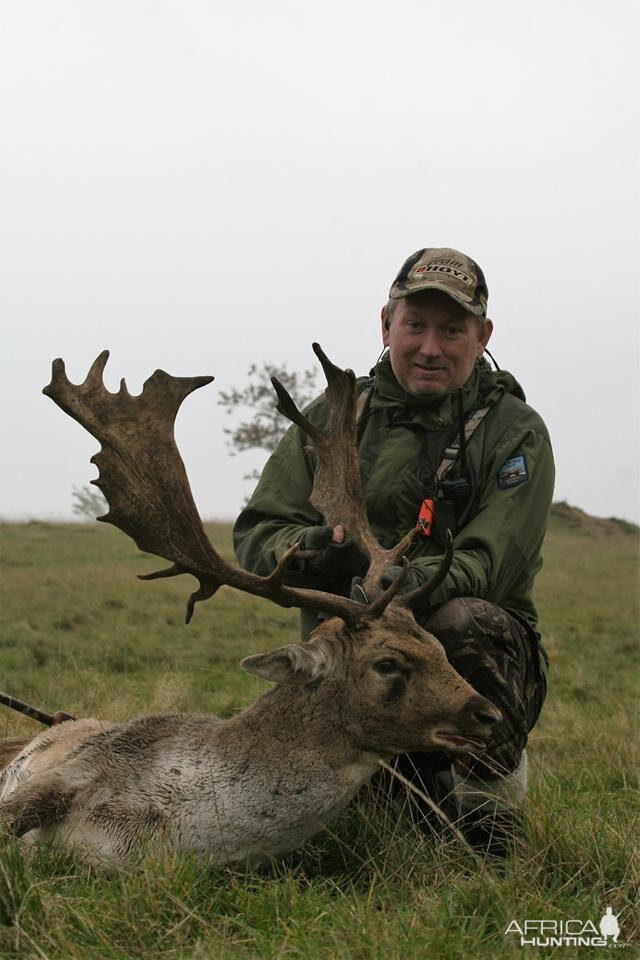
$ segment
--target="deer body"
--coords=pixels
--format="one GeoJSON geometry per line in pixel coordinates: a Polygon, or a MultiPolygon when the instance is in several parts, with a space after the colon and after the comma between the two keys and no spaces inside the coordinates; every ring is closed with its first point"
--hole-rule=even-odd
{"type": "Polygon", "coordinates": [[[114,726],[94,720],[68,721],[39,735],[0,776],[0,821],[30,842],[60,839],[84,849],[93,859],[106,864],[123,864],[140,845],[206,855],[218,863],[258,863],[294,850],[336,816],[377,768],[377,761],[400,750],[436,748],[438,731],[479,738],[485,735],[493,719],[491,706],[465,683],[448,664],[441,648],[427,633],[419,640],[415,623],[405,635],[395,633],[393,661],[378,622],[370,638],[351,651],[339,620],[326,622],[306,647],[294,646],[248,659],[248,668],[282,681],[232,720],[186,714],[144,717],[114,726]],[[388,672],[378,673],[380,662],[388,672]]]}
{"type": "MultiPolygon", "coordinates": [[[[24,836],[27,843],[61,839],[86,851],[92,859],[107,864],[124,864],[139,846],[208,855],[215,863],[259,863],[297,848],[340,812],[376,767],[376,759],[350,749],[324,756],[317,751],[318,743],[298,739],[290,751],[281,739],[277,752],[269,731],[264,730],[259,740],[248,738],[243,715],[229,722],[195,715],[147,717],[110,728],[107,735],[91,734],[62,763],[39,774],[24,772],[22,785],[40,786],[52,797],[61,778],[75,792],[67,812],[55,824],[35,828],[24,836]],[[120,759],[134,740],[143,741],[135,755],[120,759]],[[118,758],[117,776],[113,775],[112,759],[118,758]]],[[[11,798],[10,783],[2,799],[11,798]]],[[[82,728],[86,720],[71,724],[82,728]]],[[[85,731],[78,729],[77,736],[82,739],[85,731]]]]}

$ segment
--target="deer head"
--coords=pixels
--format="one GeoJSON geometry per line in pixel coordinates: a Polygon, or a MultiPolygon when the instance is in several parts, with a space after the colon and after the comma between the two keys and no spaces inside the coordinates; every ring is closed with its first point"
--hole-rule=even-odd
{"type": "Polygon", "coordinates": [[[328,717],[327,737],[335,736],[335,729],[349,732],[354,740],[368,751],[390,756],[398,752],[442,750],[465,752],[482,749],[494,723],[499,719],[500,713],[473,689],[450,665],[440,643],[420,627],[406,608],[391,606],[379,617],[350,626],[337,617],[323,621],[304,645],[293,644],[272,652],[250,656],[240,663],[245,670],[282,686],[304,688],[302,702],[305,713],[328,717]]]}

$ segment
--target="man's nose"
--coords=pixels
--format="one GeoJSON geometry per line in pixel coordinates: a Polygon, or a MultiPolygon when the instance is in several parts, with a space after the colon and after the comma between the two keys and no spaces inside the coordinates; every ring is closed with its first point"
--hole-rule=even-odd
{"type": "Polygon", "coordinates": [[[436,358],[440,356],[442,351],[441,350],[440,339],[436,330],[425,331],[419,348],[421,353],[425,358],[436,358]]]}

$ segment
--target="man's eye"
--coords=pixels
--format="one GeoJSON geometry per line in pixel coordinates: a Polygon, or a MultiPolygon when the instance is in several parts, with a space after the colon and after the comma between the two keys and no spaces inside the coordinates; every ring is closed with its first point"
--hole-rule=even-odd
{"type": "Polygon", "coordinates": [[[449,326],[445,328],[445,332],[447,336],[452,337],[459,335],[461,332],[461,328],[457,326],[449,326]]]}
{"type": "Polygon", "coordinates": [[[394,672],[398,672],[398,664],[395,660],[389,659],[385,659],[379,661],[374,664],[374,670],[382,675],[387,675],[394,672]]]}

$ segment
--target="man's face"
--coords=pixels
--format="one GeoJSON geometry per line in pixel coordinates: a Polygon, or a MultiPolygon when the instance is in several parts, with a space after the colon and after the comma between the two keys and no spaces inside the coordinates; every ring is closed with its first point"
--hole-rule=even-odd
{"type": "Polygon", "coordinates": [[[481,354],[491,335],[493,326],[489,319],[481,323],[479,319],[467,312],[448,295],[436,290],[428,290],[404,298],[398,301],[393,310],[390,327],[386,328],[384,310],[382,321],[383,344],[389,348],[392,369],[400,385],[410,394],[421,395],[443,393],[463,386],[471,374],[476,360],[481,354]]]}

